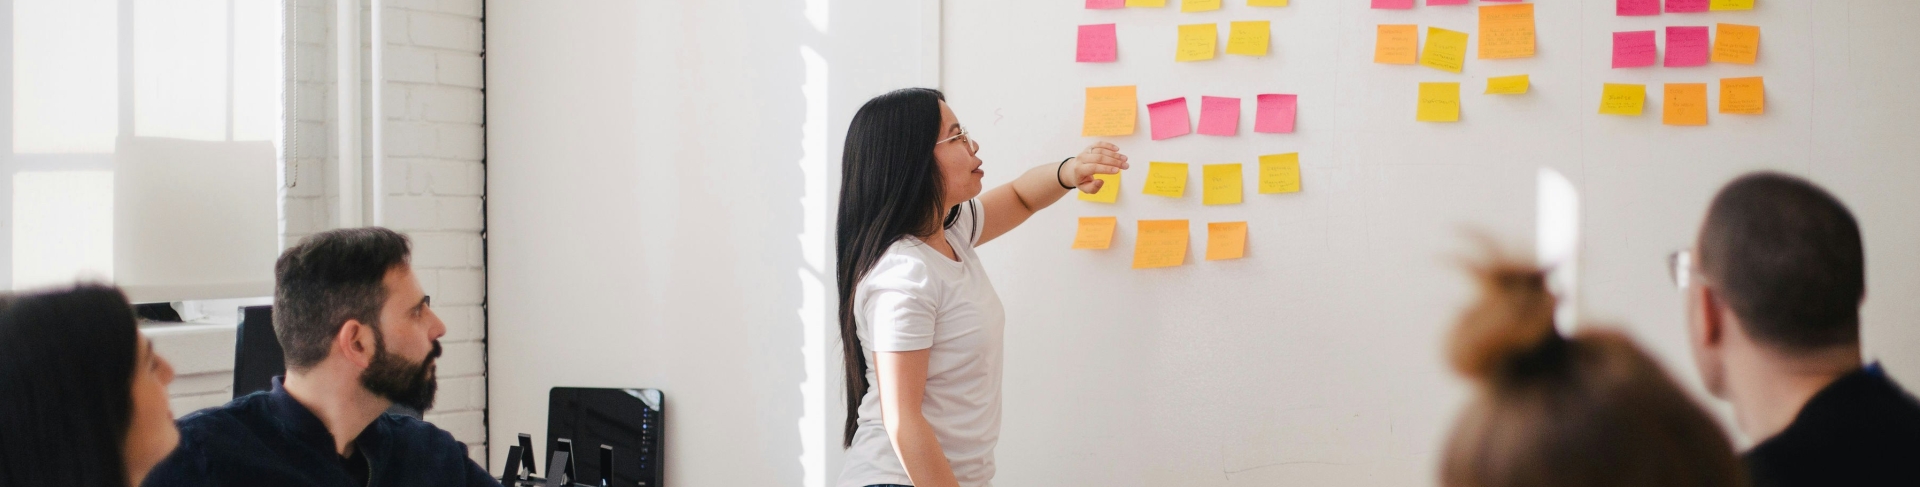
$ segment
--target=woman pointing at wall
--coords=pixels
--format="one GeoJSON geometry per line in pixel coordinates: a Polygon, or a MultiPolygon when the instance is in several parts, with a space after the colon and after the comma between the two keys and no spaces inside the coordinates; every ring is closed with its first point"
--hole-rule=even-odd
{"type": "Polygon", "coordinates": [[[843,180],[837,224],[837,277],[848,408],[843,440],[848,450],[839,486],[903,485],[942,487],[990,485],[995,469],[993,451],[999,435],[1004,312],[974,248],[1010,231],[1075,188],[1096,193],[1103,183],[1092,175],[1117,173],[1129,166],[1113,145],[1099,142],[1073,158],[1036,167],[1011,182],[983,193],[978,147],[935,89],[902,89],[871,99],[854,115],[843,153],[843,180]]]}

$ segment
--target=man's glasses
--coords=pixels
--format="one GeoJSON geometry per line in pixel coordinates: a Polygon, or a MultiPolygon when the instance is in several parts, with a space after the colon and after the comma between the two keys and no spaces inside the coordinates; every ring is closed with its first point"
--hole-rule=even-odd
{"type": "Polygon", "coordinates": [[[1690,250],[1676,250],[1668,255],[1667,260],[1670,280],[1679,289],[1686,289],[1690,283],[1693,275],[1693,257],[1690,250]]]}

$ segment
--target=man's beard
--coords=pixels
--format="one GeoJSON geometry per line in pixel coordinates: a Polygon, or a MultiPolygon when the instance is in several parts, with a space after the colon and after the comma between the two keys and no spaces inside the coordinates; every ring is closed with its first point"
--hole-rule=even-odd
{"type": "Polygon", "coordinates": [[[412,363],[398,355],[389,352],[385,347],[383,333],[376,327],[374,331],[377,349],[368,367],[360,376],[360,383],[369,391],[392,402],[424,413],[432,407],[437,389],[437,381],[435,375],[435,362],[442,352],[441,346],[437,340],[433,342],[433,348],[429,355],[419,363],[412,363]]]}

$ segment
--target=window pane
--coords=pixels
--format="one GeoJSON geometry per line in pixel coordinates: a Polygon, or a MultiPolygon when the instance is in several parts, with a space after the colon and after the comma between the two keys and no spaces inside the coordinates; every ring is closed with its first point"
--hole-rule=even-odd
{"type": "Polygon", "coordinates": [[[136,0],[134,4],[135,72],[134,89],[135,101],[134,110],[135,134],[145,137],[164,137],[216,141],[226,140],[227,86],[227,0],[136,0]]]}
{"type": "Polygon", "coordinates": [[[113,173],[109,171],[38,171],[16,173],[13,178],[13,289],[71,283],[77,278],[110,280],[113,264],[112,236],[113,224],[113,173]]]}
{"type": "Polygon", "coordinates": [[[14,80],[13,146],[16,153],[111,153],[117,133],[117,13],[115,0],[14,0],[14,36],[13,43],[14,80]]]}
{"type": "Polygon", "coordinates": [[[234,140],[277,140],[281,132],[282,54],[282,26],[281,1],[235,1],[234,105],[233,112],[234,140]]]}

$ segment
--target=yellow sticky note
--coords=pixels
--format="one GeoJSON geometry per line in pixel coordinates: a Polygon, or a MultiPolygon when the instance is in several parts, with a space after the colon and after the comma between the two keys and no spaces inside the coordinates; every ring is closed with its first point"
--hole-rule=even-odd
{"type": "Polygon", "coordinates": [[[1247,221],[1237,222],[1212,222],[1208,224],[1208,236],[1206,260],[1221,260],[1243,258],[1247,236],[1247,221]]]}
{"type": "Polygon", "coordinates": [[[1079,223],[1072,249],[1106,249],[1110,248],[1112,237],[1117,226],[1117,217],[1079,217],[1079,223]]]}
{"type": "Polygon", "coordinates": [[[1166,4],[1166,0],[1126,0],[1124,4],[1128,7],[1164,7],[1166,4]]]}
{"type": "Polygon", "coordinates": [[[1184,163],[1162,162],[1151,162],[1149,168],[1149,174],[1143,190],[1144,194],[1164,196],[1178,198],[1183,196],[1188,174],[1188,164],[1184,163]]]}
{"type": "Polygon", "coordinates": [[[1228,46],[1225,51],[1229,54],[1255,56],[1265,56],[1268,52],[1270,32],[1270,21],[1237,21],[1230,23],[1228,46]]]}
{"type": "Polygon", "coordinates": [[[1217,38],[1217,24],[1197,24],[1179,25],[1178,30],[1178,43],[1176,53],[1176,61],[1181,62],[1213,59],[1215,54],[1217,38]]]}
{"type": "Polygon", "coordinates": [[[1634,116],[1639,116],[1643,113],[1645,98],[1645,85],[1637,84],[1625,84],[1605,83],[1603,90],[1603,99],[1599,110],[1599,114],[1634,116]]]}
{"type": "Polygon", "coordinates": [[[1301,177],[1297,153],[1261,155],[1259,161],[1259,178],[1258,191],[1263,194],[1300,192],[1301,188],[1301,177]]]}
{"type": "Polygon", "coordinates": [[[1418,25],[1395,25],[1383,24],[1377,26],[1376,50],[1374,59],[1374,63],[1393,64],[1416,64],[1418,49],[1418,25]]]}
{"type": "Polygon", "coordinates": [[[1103,185],[1099,191],[1091,194],[1085,193],[1080,193],[1078,197],[1080,200],[1101,203],[1115,203],[1121,190],[1120,178],[1120,174],[1096,174],[1092,176],[1096,179],[1103,181],[1103,185]]]}
{"type": "Polygon", "coordinates": [[[1203,205],[1212,205],[1237,204],[1242,202],[1243,190],[1242,163],[1203,165],[1203,205]]]}
{"type": "Polygon", "coordinates": [[[1422,82],[1420,86],[1416,121],[1425,122],[1455,122],[1459,121],[1460,109],[1459,82],[1422,82]]]}
{"type": "Polygon", "coordinates": [[[1284,7],[1288,6],[1288,0],[1248,0],[1248,6],[1271,7],[1284,7]]]}
{"type": "Polygon", "coordinates": [[[1527,93],[1530,87],[1530,82],[1529,75],[1516,75],[1512,76],[1495,77],[1489,78],[1485,94],[1523,94],[1527,93]]]}
{"type": "Polygon", "coordinates": [[[1708,125],[1707,93],[1707,85],[1703,83],[1669,83],[1664,86],[1663,123],[1667,125],[1687,125],[1691,126],[1708,125]]]}
{"type": "Polygon", "coordinates": [[[1196,12],[1216,10],[1221,8],[1221,0],[1181,0],[1181,8],[1182,12],[1196,12]]]}
{"type": "Polygon", "coordinates": [[[1133,269],[1183,266],[1189,240],[1189,220],[1140,220],[1138,224],[1133,269]]]}
{"type": "Polygon", "coordinates": [[[1420,64],[1449,72],[1460,73],[1463,68],[1468,37],[1467,33],[1432,27],[1428,27],[1427,40],[1420,58],[1420,64]]]}
{"type": "Polygon", "coordinates": [[[1754,0],[1711,0],[1709,4],[1709,9],[1714,11],[1733,10],[1752,10],[1755,4],[1754,0]]]}
{"type": "Polygon", "coordinates": [[[1765,113],[1764,79],[1760,77],[1750,77],[1748,78],[1727,78],[1721,80],[1721,94],[1720,113],[1727,114],[1744,114],[1759,115],[1765,113]]]}
{"type": "Polygon", "coordinates": [[[1535,34],[1534,5],[1530,3],[1480,7],[1480,39],[1478,57],[1482,59],[1503,59],[1531,57],[1535,55],[1535,34]]]}
{"type": "Polygon", "coordinates": [[[1086,89],[1086,102],[1083,123],[1083,136],[1110,136],[1129,135],[1134,132],[1137,115],[1137,98],[1135,86],[1114,86],[1110,87],[1090,87],[1086,89]]]}
{"type": "Polygon", "coordinates": [[[1711,56],[1711,61],[1717,63],[1754,64],[1757,59],[1760,37],[1760,27],[1754,26],[1721,23],[1717,25],[1714,45],[1711,56]]]}

